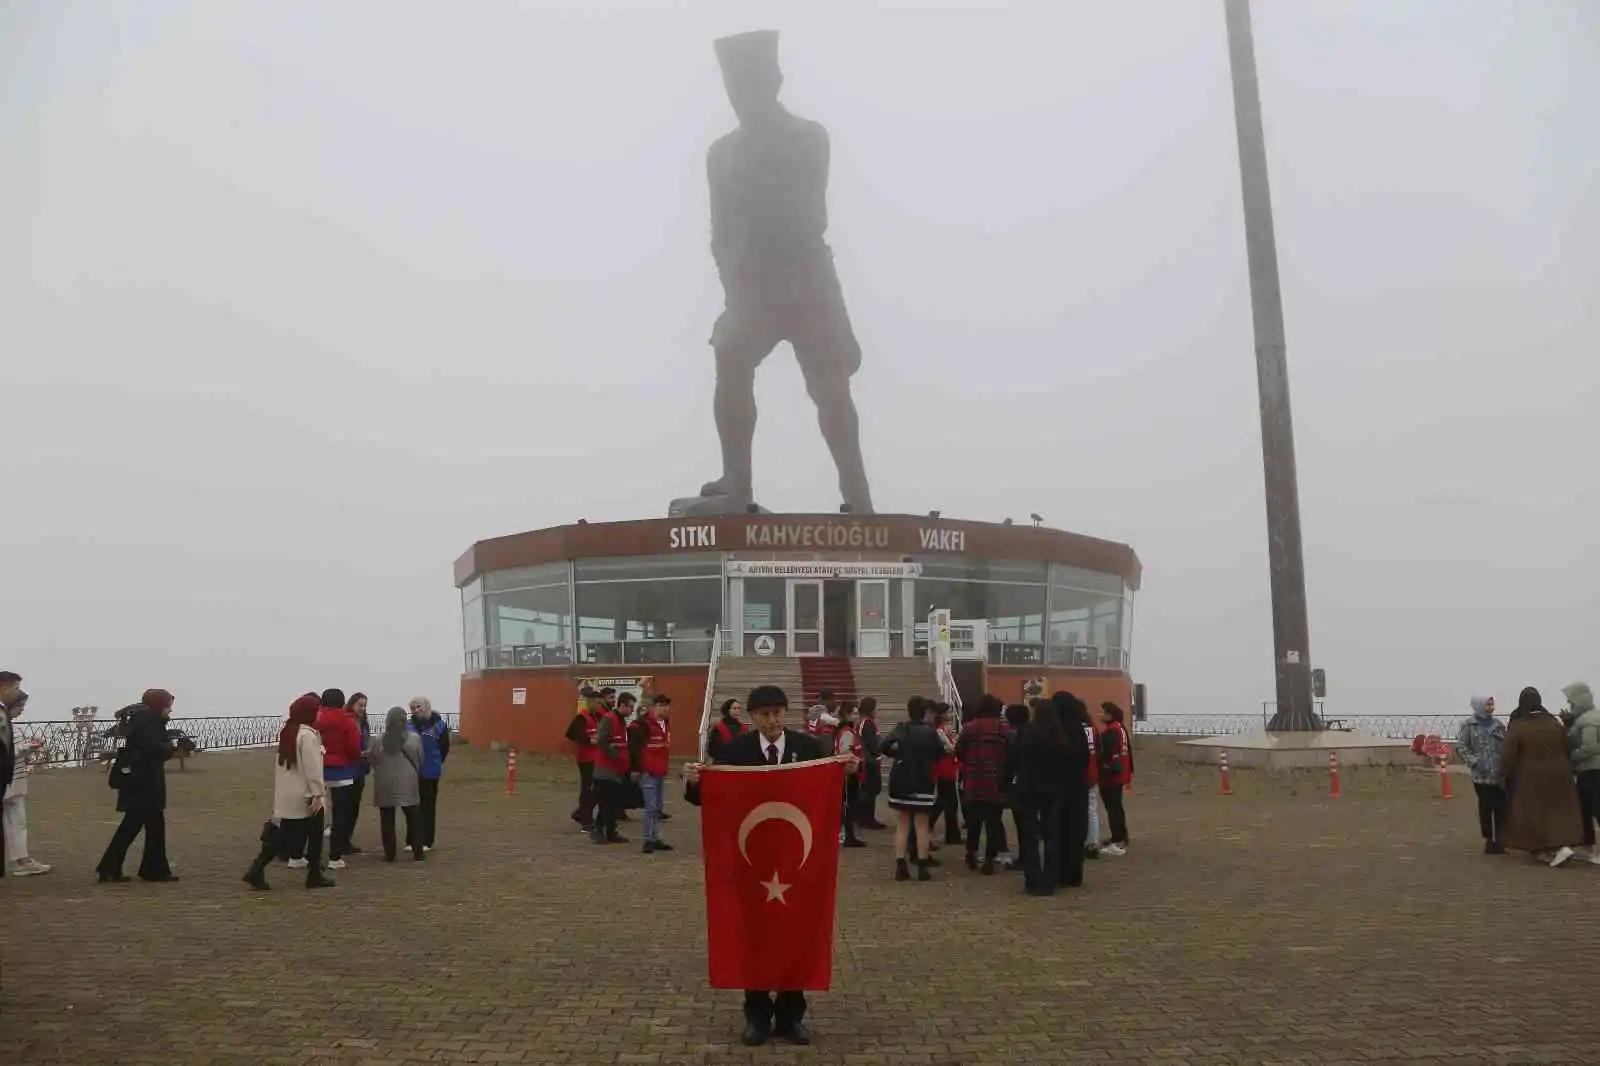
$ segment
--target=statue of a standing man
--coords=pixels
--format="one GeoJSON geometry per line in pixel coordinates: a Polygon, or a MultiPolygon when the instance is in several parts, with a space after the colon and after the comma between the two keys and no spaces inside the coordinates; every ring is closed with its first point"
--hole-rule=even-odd
{"type": "Polygon", "coordinates": [[[837,467],[842,500],[854,514],[874,511],[860,448],[858,417],[849,382],[862,361],[825,235],[830,143],[823,125],[793,115],[777,101],[781,82],[776,31],[761,31],[720,39],[715,46],[725,86],[740,126],[711,145],[707,162],[711,210],[712,251],[725,294],[725,307],[710,336],[716,359],[715,416],[722,448],[723,476],[702,488],[700,500],[685,501],[684,513],[742,512],[753,502],[752,445],[757,416],[754,389],[756,367],[784,340],[791,343],[818,414],[819,425],[837,467]]]}

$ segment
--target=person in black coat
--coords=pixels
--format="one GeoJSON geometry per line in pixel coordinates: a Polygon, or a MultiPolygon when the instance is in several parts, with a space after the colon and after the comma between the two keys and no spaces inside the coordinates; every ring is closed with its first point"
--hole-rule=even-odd
{"type": "Polygon", "coordinates": [[[124,815],[96,870],[101,883],[129,881],[122,871],[129,847],[142,831],[146,837],[138,875],[143,881],[172,882],[179,880],[170,867],[166,850],[165,812],[167,797],[165,764],[174,751],[165,731],[175,698],[163,689],[146,690],[140,703],[124,709],[125,744],[116,757],[111,771],[118,791],[117,810],[124,815]]]}
{"type": "Polygon", "coordinates": [[[1019,832],[1026,891],[1035,896],[1052,896],[1059,885],[1082,885],[1083,839],[1087,831],[1087,791],[1083,784],[1087,767],[1086,742],[1075,726],[1063,722],[1057,706],[1049,700],[1035,699],[1032,703],[1030,720],[1008,752],[1005,777],[1015,782],[1019,815],[1019,832]],[[1063,846],[1076,825],[1076,846],[1063,846]]]}
{"type": "MultiPolygon", "coordinates": [[[[716,764],[734,766],[751,766],[787,764],[831,757],[832,753],[808,733],[786,728],[787,697],[782,689],[771,685],[754,688],[746,702],[746,710],[755,725],[754,731],[742,733],[720,747],[716,764]]],[[[797,1045],[810,1044],[810,1031],[804,1021],[808,1001],[800,990],[746,990],[744,1008],[746,1023],[742,1039],[745,1046],[759,1046],[775,1035],[797,1045]]],[[[702,765],[693,762],[684,768],[687,801],[699,807],[701,801],[699,776],[702,765]]],[[[857,767],[856,759],[847,759],[846,773],[853,773],[857,767]]]]}
{"type": "Polygon", "coordinates": [[[1067,734],[1071,764],[1069,786],[1064,795],[1061,823],[1062,845],[1060,884],[1067,887],[1083,887],[1085,844],[1089,828],[1089,806],[1092,800],[1090,764],[1096,757],[1095,725],[1086,704],[1070,692],[1058,690],[1051,698],[1067,734]],[[1074,781],[1082,786],[1074,792],[1070,786],[1074,781]],[[1070,849],[1066,843],[1074,839],[1079,843],[1070,849]]]}

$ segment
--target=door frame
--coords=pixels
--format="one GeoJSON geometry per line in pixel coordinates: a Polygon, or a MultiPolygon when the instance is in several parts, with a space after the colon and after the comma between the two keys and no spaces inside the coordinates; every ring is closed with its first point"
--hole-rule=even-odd
{"type": "Polygon", "coordinates": [[[889,658],[892,653],[890,588],[891,582],[885,578],[857,579],[855,583],[855,605],[856,655],[863,658],[889,658]],[[878,586],[882,591],[880,602],[882,613],[878,623],[869,625],[865,617],[866,596],[863,589],[867,586],[878,586]],[[882,644],[870,651],[869,646],[880,639],[882,644]]]}
{"type": "Polygon", "coordinates": [[[824,655],[826,614],[824,580],[808,578],[788,578],[786,586],[786,629],[788,654],[797,657],[819,657],[824,655]],[[802,587],[808,587],[814,590],[816,598],[816,627],[796,628],[797,590],[802,587]],[[814,650],[802,651],[799,638],[802,634],[814,637],[814,650]]]}

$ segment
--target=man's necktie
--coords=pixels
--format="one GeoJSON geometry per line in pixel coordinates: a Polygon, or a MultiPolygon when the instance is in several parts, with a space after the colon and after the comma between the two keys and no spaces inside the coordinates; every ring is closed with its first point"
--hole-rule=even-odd
{"type": "Polygon", "coordinates": [[[775,743],[771,743],[767,744],[766,761],[768,765],[777,765],[779,762],[779,757],[778,750],[775,743]]]}

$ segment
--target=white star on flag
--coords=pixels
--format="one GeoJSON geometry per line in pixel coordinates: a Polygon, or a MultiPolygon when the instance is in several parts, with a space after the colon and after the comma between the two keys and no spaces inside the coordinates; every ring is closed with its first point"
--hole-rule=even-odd
{"type": "Polygon", "coordinates": [[[767,890],[767,902],[775,901],[786,904],[785,893],[793,886],[780,882],[777,870],[775,870],[770,881],[760,882],[761,886],[767,890]]]}

